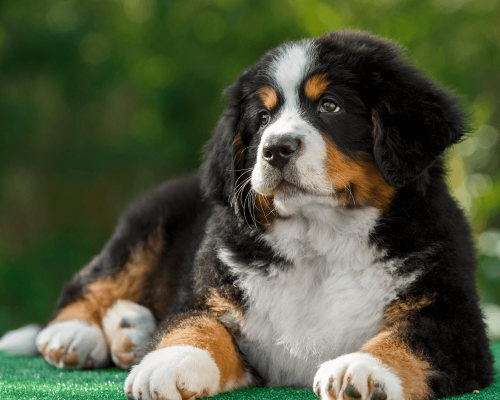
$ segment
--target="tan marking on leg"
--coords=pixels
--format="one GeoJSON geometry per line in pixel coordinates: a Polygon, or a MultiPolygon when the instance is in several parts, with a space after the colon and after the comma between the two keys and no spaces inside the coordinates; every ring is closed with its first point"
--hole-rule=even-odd
{"type": "Polygon", "coordinates": [[[419,310],[433,303],[435,297],[436,296],[433,294],[420,297],[414,297],[403,299],[396,301],[389,306],[386,311],[383,317],[382,322],[383,329],[387,329],[398,323],[407,319],[410,315],[419,310]]]}
{"type": "Polygon", "coordinates": [[[85,363],[84,367],[85,369],[89,369],[93,367],[93,359],[89,356],[88,356],[85,363]]]}
{"type": "Polygon", "coordinates": [[[390,186],[383,178],[374,160],[367,155],[359,155],[357,159],[352,159],[341,152],[327,135],[323,135],[326,143],[327,155],[325,166],[327,173],[338,195],[339,200],[349,206],[353,207],[374,206],[378,208],[383,212],[387,211],[396,192],[395,188],[390,186]]]}
{"type": "Polygon", "coordinates": [[[108,308],[112,306],[118,299],[130,300],[136,302],[140,299],[143,288],[143,284],[151,270],[159,261],[164,244],[162,232],[161,224],[146,242],[139,245],[133,250],[126,264],[116,274],[99,278],[94,281],[87,286],[86,292],[82,298],[60,310],[57,315],[49,324],[76,319],[83,320],[90,324],[100,325],[102,319],[108,308]]]}
{"type": "MultiPolygon", "coordinates": [[[[334,381],[333,377],[330,377],[329,379],[329,383],[326,389],[327,394],[331,399],[336,400],[337,398],[336,394],[333,389],[333,381],[334,381]]],[[[343,377],[342,375],[341,381],[343,381],[343,377]]]]}
{"type": "Polygon", "coordinates": [[[360,351],[367,353],[378,359],[392,370],[398,377],[401,381],[403,390],[402,397],[406,400],[424,400],[432,396],[432,392],[429,386],[429,378],[433,375],[433,371],[429,362],[424,359],[424,357],[414,353],[402,340],[395,335],[394,331],[384,331],[373,338],[362,347],[360,351]]]}
{"type": "Polygon", "coordinates": [[[53,350],[48,353],[48,357],[54,361],[55,363],[59,363],[60,359],[63,354],[62,346],[58,348],[53,350]]]}
{"type": "Polygon", "coordinates": [[[78,363],[78,355],[74,352],[70,353],[66,353],[62,355],[61,359],[64,365],[68,366],[73,365],[77,365],[78,363]]]}
{"type": "Polygon", "coordinates": [[[72,320],[76,319],[84,321],[90,324],[98,325],[100,322],[100,316],[99,309],[94,307],[91,301],[85,297],[77,301],[60,310],[56,317],[50,323],[50,324],[72,320]]]}
{"type": "Polygon", "coordinates": [[[136,357],[132,354],[121,354],[115,353],[114,355],[116,359],[120,362],[121,366],[124,366],[129,367],[133,365],[136,360],[136,357]]]}
{"type": "Polygon", "coordinates": [[[257,90],[257,92],[256,92],[259,96],[266,109],[270,111],[271,110],[277,105],[278,101],[278,97],[276,91],[272,88],[268,86],[266,86],[257,90]]]}
{"type": "Polygon", "coordinates": [[[374,139],[376,136],[378,126],[377,125],[376,116],[375,118],[376,113],[375,109],[372,109],[372,120],[373,126],[372,135],[374,139]]]}
{"type": "MultiPolygon", "coordinates": [[[[188,400],[192,398],[196,398],[196,395],[199,393],[194,392],[181,388],[177,387],[177,389],[179,392],[183,400],[188,400]]],[[[202,397],[201,395],[200,397],[202,397]]]]}
{"type": "Polygon", "coordinates": [[[46,343],[40,346],[41,353],[45,356],[46,356],[46,350],[48,346],[49,342],[46,343]]]}
{"type": "Polygon", "coordinates": [[[156,391],[152,392],[155,394],[157,400],[169,400],[163,397],[160,397],[159,393],[156,391]]]}
{"type": "Polygon", "coordinates": [[[116,340],[111,350],[115,358],[124,366],[130,367],[136,360],[137,354],[133,352],[136,346],[131,342],[128,336],[122,333],[116,340]]]}
{"type": "Polygon", "coordinates": [[[305,85],[305,93],[310,99],[314,100],[318,100],[322,96],[329,84],[326,73],[321,73],[323,74],[318,74],[314,75],[308,79],[305,85]]]}
{"type": "Polygon", "coordinates": [[[208,351],[214,360],[219,369],[220,375],[220,388],[223,391],[229,382],[240,382],[244,381],[246,373],[243,362],[233,342],[233,338],[220,322],[214,318],[207,316],[199,316],[188,319],[179,326],[175,328],[162,339],[157,348],[158,349],[170,346],[183,345],[187,345],[199,348],[208,351]]]}
{"type": "Polygon", "coordinates": [[[124,334],[121,334],[117,339],[115,342],[115,349],[116,349],[121,352],[131,352],[135,346],[130,340],[128,336],[124,334]]]}
{"type": "Polygon", "coordinates": [[[246,319],[240,306],[227,297],[220,293],[213,288],[206,300],[206,303],[212,314],[216,317],[227,327],[234,328],[238,327],[245,323],[246,319]]]}

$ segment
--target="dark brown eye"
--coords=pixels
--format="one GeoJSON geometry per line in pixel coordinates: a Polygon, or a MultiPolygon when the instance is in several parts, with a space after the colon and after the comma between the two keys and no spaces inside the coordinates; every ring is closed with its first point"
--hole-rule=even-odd
{"type": "Polygon", "coordinates": [[[320,112],[331,112],[336,113],[340,111],[341,111],[341,107],[337,105],[337,104],[330,100],[324,100],[321,105],[320,110],[320,112]]]}
{"type": "Polygon", "coordinates": [[[263,114],[260,118],[260,122],[262,126],[264,126],[268,124],[271,118],[269,114],[263,114]]]}

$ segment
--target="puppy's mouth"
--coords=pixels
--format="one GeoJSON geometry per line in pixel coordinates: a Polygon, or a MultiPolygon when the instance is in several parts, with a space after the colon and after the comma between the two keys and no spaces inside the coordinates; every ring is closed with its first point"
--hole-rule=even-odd
{"type": "Polygon", "coordinates": [[[295,199],[304,197],[323,197],[335,194],[329,187],[322,187],[321,184],[316,185],[313,181],[308,184],[303,183],[304,179],[301,171],[298,170],[296,163],[290,163],[283,169],[274,168],[267,164],[264,164],[258,175],[258,179],[252,180],[253,189],[258,193],[267,197],[280,201],[295,201],[295,199]]]}
{"type": "Polygon", "coordinates": [[[273,187],[267,187],[262,190],[262,194],[268,197],[276,197],[276,196],[288,198],[296,196],[300,194],[305,194],[309,193],[307,190],[289,181],[282,177],[280,181],[273,187]]]}
{"type": "Polygon", "coordinates": [[[286,196],[292,196],[298,194],[299,192],[303,192],[303,190],[297,186],[288,181],[284,179],[282,179],[280,183],[272,190],[273,194],[279,193],[280,194],[286,196]]]}

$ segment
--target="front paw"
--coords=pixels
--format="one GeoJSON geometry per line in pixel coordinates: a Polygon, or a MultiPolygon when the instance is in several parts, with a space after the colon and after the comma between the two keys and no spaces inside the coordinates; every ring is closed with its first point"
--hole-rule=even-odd
{"type": "Polygon", "coordinates": [[[190,346],[172,346],[150,352],[137,366],[133,367],[125,383],[125,392],[128,399],[155,400],[159,399],[178,400],[194,399],[214,395],[220,391],[220,372],[215,362],[208,351],[190,346]]]}
{"type": "Polygon", "coordinates": [[[45,360],[50,364],[59,368],[100,368],[109,365],[109,353],[102,330],[97,325],[92,325],[80,320],[71,320],[51,324],[41,331],[36,338],[36,343],[45,360]]]}
{"type": "Polygon", "coordinates": [[[337,400],[399,400],[402,392],[402,388],[399,378],[377,359],[370,355],[365,353],[351,353],[326,362],[321,365],[314,379],[313,387],[317,396],[324,400],[332,399],[337,400]]]}
{"type": "Polygon", "coordinates": [[[124,369],[129,369],[134,364],[142,358],[145,353],[146,347],[156,328],[156,321],[150,310],[145,307],[133,302],[125,300],[118,300],[106,313],[102,321],[103,330],[110,346],[111,358],[116,365],[124,369]]]}

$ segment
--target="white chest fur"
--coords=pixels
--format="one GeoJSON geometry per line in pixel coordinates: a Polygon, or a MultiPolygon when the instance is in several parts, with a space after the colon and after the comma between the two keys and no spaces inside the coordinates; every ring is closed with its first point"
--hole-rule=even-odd
{"type": "Polygon", "coordinates": [[[239,345],[253,366],[273,385],[311,386],[314,375],[320,363],[347,353],[357,351],[366,341],[377,333],[385,306],[396,297],[397,292],[409,283],[413,278],[399,278],[393,273],[394,264],[380,261],[381,254],[368,242],[369,232],[373,229],[378,213],[374,210],[344,210],[321,205],[315,206],[309,205],[306,210],[288,219],[278,221],[270,233],[263,238],[295,264],[290,269],[267,276],[256,274],[243,274],[238,265],[231,265],[230,257],[222,251],[220,255],[240,277],[239,283],[245,292],[249,306],[239,345]]]}

